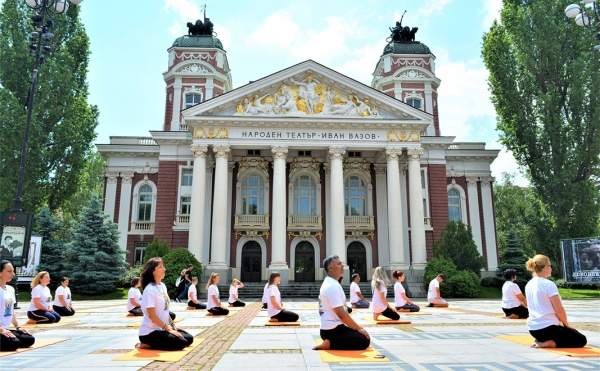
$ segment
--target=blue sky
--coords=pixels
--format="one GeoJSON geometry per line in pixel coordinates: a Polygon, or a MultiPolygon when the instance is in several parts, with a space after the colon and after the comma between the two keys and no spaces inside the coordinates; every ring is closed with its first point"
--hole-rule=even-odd
{"type": "MultiPolygon", "coordinates": [[[[417,39],[427,44],[436,56],[437,75],[443,81],[438,94],[442,135],[456,135],[458,141],[486,141],[491,148],[501,148],[497,141],[494,110],[489,100],[486,71],[481,59],[481,44],[482,36],[499,12],[502,0],[378,0],[347,1],[333,0],[277,1],[185,0],[85,0],[82,4],[82,18],[91,41],[91,59],[89,71],[90,102],[99,106],[100,114],[97,143],[106,143],[111,135],[148,135],[148,130],[162,128],[164,113],[164,82],[161,75],[167,68],[167,50],[175,38],[187,32],[185,23],[200,17],[202,4],[207,3],[207,14],[215,25],[215,29],[226,49],[235,87],[307,59],[313,59],[369,85],[372,72],[384,47],[389,27],[407,10],[403,24],[418,27],[417,39]]],[[[514,172],[516,166],[510,154],[503,151],[492,167],[497,178],[505,171],[514,172]]]]}

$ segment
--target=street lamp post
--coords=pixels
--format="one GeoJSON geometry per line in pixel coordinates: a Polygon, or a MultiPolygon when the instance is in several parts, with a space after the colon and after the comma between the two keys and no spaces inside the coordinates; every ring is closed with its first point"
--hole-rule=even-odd
{"type": "Polygon", "coordinates": [[[595,32],[598,44],[593,47],[596,51],[600,52],[600,0],[583,0],[578,3],[574,3],[567,6],[564,12],[567,17],[575,20],[575,22],[578,26],[587,27],[595,32]]]}

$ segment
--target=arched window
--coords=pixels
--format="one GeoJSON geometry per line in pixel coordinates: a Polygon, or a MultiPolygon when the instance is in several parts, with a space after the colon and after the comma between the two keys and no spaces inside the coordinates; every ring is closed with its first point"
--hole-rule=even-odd
{"type": "Polygon", "coordinates": [[[451,188],[448,192],[448,215],[449,221],[454,221],[459,222],[463,221],[462,218],[462,205],[460,192],[455,188],[451,188]]]}
{"type": "Polygon", "coordinates": [[[144,184],[139,188],[138,199],[138,221],[144,221],[148,222],[151,221],[153,192],[152,187],[148,184],[144,184]]]}
{"type": "Polygon", "coordinates": [[[406,103],[411,106],[417,109],[422,109],[422,103],[421,99],[412,97],[407,99],[406,98],[406,103]]]}
{"type": "Polygon", "coordinates": [[[242,215],[259,215],[264,214],[264,181],[262,177],[258,175],[249,175],[242,180],[241,187],[241,197],[242,215]]]}
{"type": "Polygon", "coordinates": [[[305,175],[299,175],[294,182],[294,214],[300,216],[313,216],[317,214],[316,209],[316,197],[317,199],[316,185],[312,177],[305,175]]]}
{"type": "Polygon", "coordinates": [[[199,93],[187,93],[185,96],[185,107],[186,109],[200,103],[202,100],[202,95],[199,93]]]}
{"type": "Polygon", "coordinates": [[[359,176],[351,176],[346,179],[344,192],[345,198],[345,216],[367,216],[367,197],[368,193],[366,184],[359,176]]]}

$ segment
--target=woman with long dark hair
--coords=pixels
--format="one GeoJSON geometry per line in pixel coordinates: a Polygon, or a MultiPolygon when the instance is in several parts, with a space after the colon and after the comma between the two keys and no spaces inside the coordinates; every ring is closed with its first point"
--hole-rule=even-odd
{"type": "Polygon", "coordinates": [[[405,281],[406,275],[401,271],[395,270],[392,275],[396,281],[394,285],[394,303],[397,311],[402,311],[419,312],[420,307],[413,302],[406,294],[406,292],[402,283],[405,281]]]}
{"type": "Polygon", "coordinates": [[[281,281],[280,273],[272,272],[268,282],[268,290],[267,311],[271,322],[295,322],[299,320],[299,315],[293,312],[284,309],[282,304],[281,295],[278,286],[281,281]]]}
{"type": "Polygon", "coordinates": [[[14,305],[16,300],[14,288],[7,284],[13,280],[15,275],[14,268],[11,262],[4,260],[0,262],[0,351],[14,351],[20,348],[26,348],[32,346],[36,339],[28,332],[19,327],[14,309],[14,305]],[[14,330],[8,329],[12,322],[14,330]]]}
{"type": "Polygon", "coordinates": [[[56,289],[55,294],[55,298],[53,306],[54,311],[61,316],[72,316],[76,313],[72,306],[72,301],[71,292],[69,286],[69,277],[62,277],[60,281],[60,286],[56,289]]]}
{"type": "Polygon", "coordinates": [[[142,291],[143,290],[141,307],[143,314],[142,323],[139,332],[140,348],[148,348],[162,350],[180,350],[192,344],[193,340],[193,336],[183,330],[176,327],[172,321],[169,309],[170,301],[166,286],[162,281],[164,278],[166,270],[162,259],[158,257],[154,257],[147,261],[144,266],[141,278],[142,291]]]}

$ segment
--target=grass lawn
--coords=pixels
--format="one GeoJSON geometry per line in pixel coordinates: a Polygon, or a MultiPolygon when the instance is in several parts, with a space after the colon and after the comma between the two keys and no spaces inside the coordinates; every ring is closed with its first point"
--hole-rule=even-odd
{"type": "MultiPolygon", "coordinates": [[[[600,299],[600,289],[581,289],[559,288],[559,292],[562,299],[600,299]]],[[[500,288],[486,287],[481,287],[480,295],[476,298],[481,299],[501,299],[502,295],[500,288]]]]}

